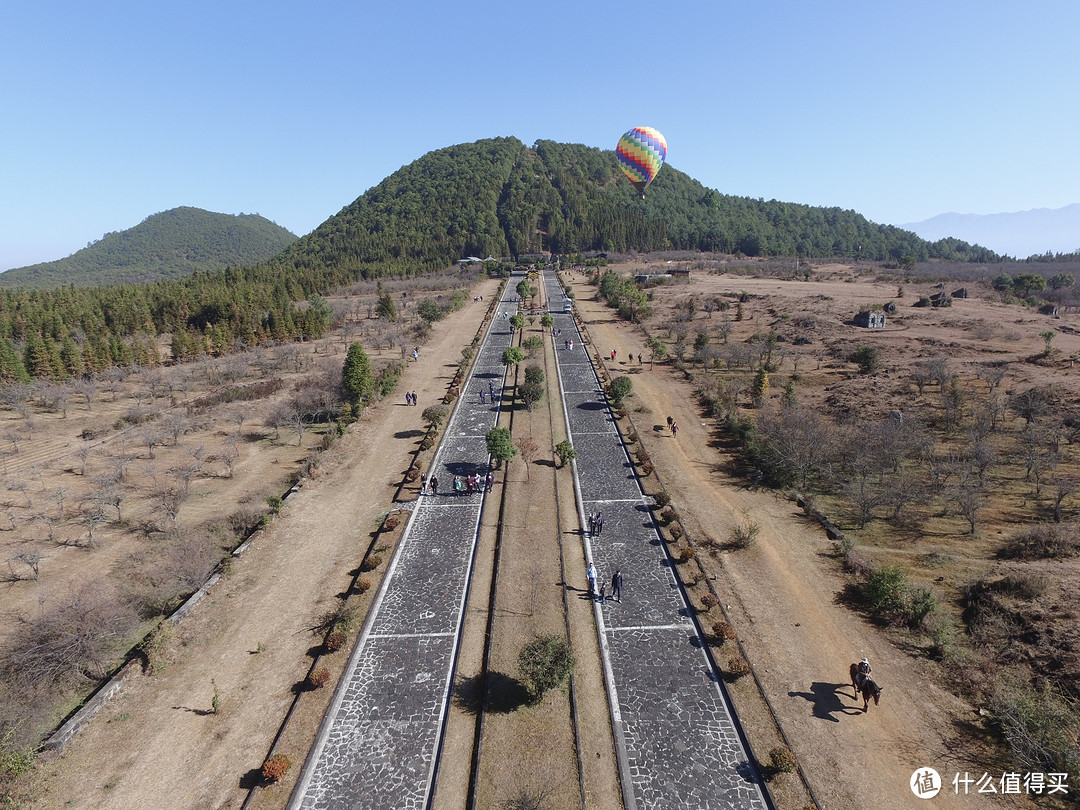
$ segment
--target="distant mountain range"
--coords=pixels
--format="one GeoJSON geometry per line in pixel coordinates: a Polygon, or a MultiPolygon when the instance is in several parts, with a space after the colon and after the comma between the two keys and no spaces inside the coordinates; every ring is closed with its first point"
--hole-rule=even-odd
{"type": "Polygon", "coordinates": [[[256,264],[277,255],[298,239],[294,234],[257,214],[222,214],[191,207],[178,207],[150,216],[134,228],[108,234],[66,258],[9,270],[0,274],[0,287],[48,288],[62,285],[91,286],[120,283],[141,283],[189,276],[198,271],[220,270],[226,267],[256,264]]]}
{"type": "Polygon", "coordinates": [[[912,231],[924,239],[934,241],[947,237],[953,237],[984,246],[998,253],[1020,259],[1047,253],[1071,253],[1080,251],[1080,203],[1056,209],[1034,209],[1025,211],[984,215],[952,213],[944,213],[920,222],[898,225],[903,229],[912,231]]]}

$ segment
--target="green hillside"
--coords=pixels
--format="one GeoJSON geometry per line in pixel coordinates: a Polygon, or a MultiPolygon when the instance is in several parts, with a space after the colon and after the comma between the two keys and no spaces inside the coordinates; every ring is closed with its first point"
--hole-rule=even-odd
{"type": "MultiPolygon", "coordinates": [[[[314,230],[262,264],[237,253],[225,258],[210,248],[225,245],[240,225],[260,217],[228,217],[187,208],[156,215],[129,232],[110,235],[80,254],[110,255],[113,260],[86,266],[80,275],[49,278],[45,270],[16,288],[0,286],[0,381],[40,378],[69,379],[117,365],[159,363],[157,337],[171,334],[171,358],[182,361],[266,342],[319,337],[330,327],[331,311],[320,296],[362,278],[440,271],[464,256],[500,257],[539,252],[698,250],[763,255],[843,256],[905,263],[935,258],[957,261],[994,261],[990,251],[951,239],[928,244],[909,231],[875,224],[853,211],[728,196],[707,188],[672,167],[664,167],[642,201],[618,170],[613,152],[543,140],[529,148],[514,138],[497,138],[435,150],[393,174],[314,230]],[[127,268],[125,279],[141,278],[150,260],[169,265],[178,276],[143,284],[100,283],[117,267],[127,268]],[[194,262],[213,254],[219,267],[192,274],[194,262]],[[218,218],[219,230],[193,226],[207,218],[218,218]],[[176,240],[195,231],[203,236],[178,248],[176,240]],[[140,244],[141,263],[126,249],[140,244]]],[[[18,281],[17,270],[0,276],[8,284],[18,281]]],[[[292,237],[271,225],[281,238],[292,237]]]]}
{"type": "Polygon", "coordinates": [[[612,151],[540,140],[530,149],[515,138],[498,138],[436,150],[402,168],[289,248],[274,264],[295,269],[333,268],[366,276],[424,271],[445,267],[464,256],[502,256],[536,252],[691,250],[766,255],[841,256],[871,260],[915,260],[990,261],[997,258],[991,251],[950,238],[929,244],[911,232],[871,222],[854,211],[731,196],[707,188],[670,165],[663,167],[642,201],[622,175],[612,151]]]}
{"type": "Polygon", "coordinates": [[[13,269],[0,274],[0,286],[36,288],[40,289],[70,284],[85,286],[119,283],[142,283],[169,278],[181,278],[199,272],[218,270],[230,266],[255,264],[277,255],[297,238],[289,231],[258,215],[232,215],[211,212],[191,207],[179,207],[150,216],[134,228],[111,233],[64,259],[13,269]]]}

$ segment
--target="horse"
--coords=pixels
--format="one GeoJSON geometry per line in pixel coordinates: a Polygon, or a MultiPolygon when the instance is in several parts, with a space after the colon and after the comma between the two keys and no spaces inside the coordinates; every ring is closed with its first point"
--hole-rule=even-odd
{"type": "Polygon", "coordinates": [[[879,705],[882,689],[869,674],[864,675],[859,672],[859,668],[857,663],[852,663],[849,669],[852,685],[855,692],[856,700],[861,690],[864,700],[864,713],[868,711],[869,702],[872,697],[875,705],[879,705]]]}

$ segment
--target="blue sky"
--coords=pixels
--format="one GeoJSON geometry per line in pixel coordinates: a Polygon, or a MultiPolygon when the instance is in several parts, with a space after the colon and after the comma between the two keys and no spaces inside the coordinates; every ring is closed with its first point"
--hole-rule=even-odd
{"type": "Polygon", "coordinates": [[[59,258],[112,231],[130,228],[151,214],[184,204],[226,213],[259,213],[298,234],[305,234],[392,172],[434,148],[510,134],[527,143],[542,138],[612,149],[622,131],[637,125],[655,126],[668,138],[670,164],[723,193],[853,209],[880,223],[910,223],[947,211],[983,214],[1080,203],[1080,47],[1080,4],[1070,0],[1016,2],[945,0],[886,3],[707,0],[644,5],[602,2],[390,2],[293,2],[232,0],[133,2],[9,2],[0,20],[0,269],[59,258]]]}

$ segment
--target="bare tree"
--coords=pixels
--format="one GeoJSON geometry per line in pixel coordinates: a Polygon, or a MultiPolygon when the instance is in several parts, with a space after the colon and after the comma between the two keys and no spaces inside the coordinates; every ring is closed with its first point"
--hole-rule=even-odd
{"type": "Polygon", "coordinates": [[[952,491],[952,498],[957,504],[961,513],[969,522],[969,534],[975,534],[977,527],[977,517],[979,512],[985,504],[986,492],[983,484],[976,476],[966,476],[952,491]]]}
{"type": "Polygon", "coordinates": [[[179,411],[169,411],[161,421],[161,428],[171,436],[173,446],[177,446],[180,435],[188,432],[191,428],[191,424],[185,415],[179,411]]]}
{"type": "Polygon", "coordinates": [[[38,615],[18,617],[17,624],[0,657],[15,679],[28,686],[50,683],[69,683],[82,677],[98,678],[105,674],[110,662],[109,651],[112,644],[131,627],[133,618],[123,602],[96,584],[89,584],[63,598],[43,604],[38,615]]]}
{"type": "Polygon", "coordinates": [[[1065,499],[1075,494],[1080,487],[1080,483],[1074,476],[1061,476],[1054,478],[1050,483],[1055,487],[1053,512],[1055,522],[1060,523],[1062,516],[1063,503],[1065,499]]]}
{"type": "Polygon", "coordinates": [[[527,473],[527,480],[531,480],[531,465],[539,450],[539,446],[537,442],[530,437],[524,437],[517,440],[516,445],[523,462],[525,464],[527,473]]]}
{"type": "Polygon", "coordinates": [[[164,430],[159,426],[155,425],[145,426],[141,432],[140,430],[139,438],[141,442],[148,450],[148,457],[153,460],[154,456],[154,447],[164,444],[166,435],[164,430]]]}
{"type": "Polygon", "coordinates": [[[235,463],[239,455],[238,439],[235,434],[226,441],[219,456],[226,466],[229,478],[233,477],[235,463]]]}
{"type": "Polygon", "coordinates": [[[80,460],[80,475],[85,477],[88,459],[93,453],[93,445],[84,442],[75,452],[76,457],[80,460]]]}
{"type": "Polygon", "coordinates": [[[14,582],[28,580],[37,581],[40,577],[40,563],[44,559],[44,555],[36,551],[27,550],[18,552],[7,559],[10,573],[9,581],[14,582]],[[20,570],[16,571],[16,564],[20,570]]]}
{"type": "Polygon", "coordinates": [[[65,518],[65,500],[68,490],[64,487],[58,487],[52,491],[51,496],[52,500],[56,503],[58,510],[58,517],[62,522],[65,518]]]}
{"type": "Polygon", "coordinates": [[[76,393],[84,397],[88,411],[92,410],[92,403],[97,391],[98,385],[97,381],[92,378],[81,378],[73,383],[73,388],[76,393]]]}
{"type": "Polygon", "coordinates": [[[815,410],[801,407],[782,408],[778,413],[765,410],[759,418],[759,434],[764,441],[766,458],[780,475],[787,473],[798,477],[801,486],[805,487],[809,478],[823,474],[835,447],[833,426],[815,410]]]}

